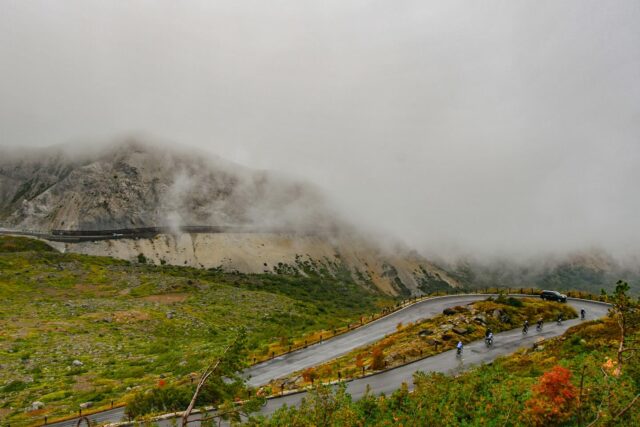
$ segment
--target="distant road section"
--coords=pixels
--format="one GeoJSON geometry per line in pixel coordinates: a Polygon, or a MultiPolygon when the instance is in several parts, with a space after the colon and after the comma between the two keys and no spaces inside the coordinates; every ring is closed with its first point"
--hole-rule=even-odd
{"type": "MultiPolygon", "coordinates": [[[[239,233],[293,233],[293,230],[281,228],[267,228],[243,225],[206,226],[202,225],[185,225],[187,226],[173,227],[165,226],[116,229],[86,230],[51,230],[47,232],[43,231],[22,230],[8,229],[0,228],[0,234],[9,235],[20,235],[39,238],[51,241],[74,243],[89,241],[121,239],[152,238],[159,234],[170,234],[179,233],[202,234],[239,233]]],[[[329,234],[337,232],[331,229],[319,230],[305,232],[295,231],[296,234],[329,234]]]]}

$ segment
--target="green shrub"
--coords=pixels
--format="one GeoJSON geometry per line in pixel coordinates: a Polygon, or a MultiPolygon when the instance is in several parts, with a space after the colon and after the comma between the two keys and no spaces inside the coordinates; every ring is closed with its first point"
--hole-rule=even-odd
{"type": "Polygon", "coordinates": [[[523,302],[519,299],[512,297],[510,297],[506,299],[506,304],[515,307],[521,307],[523,306],[523,302]]]}
{"type": "Polygon", "coordinates": [[[128,417],[135,418],[147,414],[183,410],[189,405],[192,394],[191,389],[170,385],[169,386],[159,387],[146,391],[141,391],[133,395],[126,403],[126,413],[128,417]]]}
{"type": "Polygon", "coordinates": [[[15,380],[8,383],[8,384],[1,388],[1,389],[4,393],[8,393],[15,392],[23,390],[28,386],[25,382],[19,380],[15,380]]]}

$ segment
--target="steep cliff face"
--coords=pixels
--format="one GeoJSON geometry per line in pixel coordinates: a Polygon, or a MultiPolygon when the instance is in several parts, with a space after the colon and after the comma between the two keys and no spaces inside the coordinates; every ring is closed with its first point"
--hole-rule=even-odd
{"type": "Polygon", "coordinates": [[[392,295],[408,295],[457,285],[456,281],[426,260],[407,250],[383,250],[333,213],[320,192],[310,185],[293,181],[269,172],[252,170],[200,153],[185,154],[136,142],[128,142],[80,155],[56,148],[19,155],[5,156],[0,163],[0,226],[11,229],[47,232],[51,230],[103,230],[166,226],[174,232],[158,235],[153,238],[119,239],[78,243],[55,243],[60,250],[97,255],[105,255],[132,260],[144,259],[157,264],[185,265],[202,268],[219,268],[247,273],[273,273],[346,275],[363,285],[392,295]],[[192,234],[181,232],[180,225],[241,227],[245,232],[204,233],[192,234]]]}

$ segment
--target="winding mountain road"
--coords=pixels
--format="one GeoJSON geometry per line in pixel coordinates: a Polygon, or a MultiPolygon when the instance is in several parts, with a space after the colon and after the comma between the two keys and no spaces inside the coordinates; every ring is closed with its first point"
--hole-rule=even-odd
{"type": "MultiPolygon", "coordinates": [[[[550,338],[562,335],[567,329],[582,322],[579,318],[562,322],[561,326],[553,322],[546,323],[542,331],[538,333],[533,326],[527,335],[523,335],[520,328],[495,334],[493,347],[487,347],[482,340],[465,345],[461,359],[455,356],[455,349],[445,352],[378,374],[347,382],[347,392],[356,400],[363,396],[369,386],[372,393],[378,394],[383,393],[388,394],[398,389],[401,384],[406,383],[411,390],[413,386],[413,374],[418,371],[428,372],[457,373],[476,365],[493,361],[498,357],[510,354],[522,348],[532,346],[535,341],[541,337],[550,338]]],[[[588,301],[571,299],[567,302],[578,311],[583,307],[588,312],[586,321],[606,316],[609,308],[606,304],[588,301]]],[[[259,413],[263,415],[269,415],[285,404],[289,406],[296,405],[308,394],[303,392],[270,399],[259,413]]]]}
{"type": "MultiPolygon", "coordinates": [[[[447,307],[466,304],[485,299],[490,295],[484,294],[470,294],[439,297],[424,300],[406,307],[387,316],[344,334],[253,366],[244,372],[250,385],[258,386],[296,371],[328,361],[361,346],[374,342],[395,331],[398,322],[407,323],[439,315],[447,307]]],[[[475,365],[489,362],[500,356],[507,355],[521,348],[532,345],[538,337],[548,338],[560,335],[570,327],[580,323],[580,319],[573,319],[558,325],[554,322],[546,324],[542,332],[537,332],[532,327],[528,335],[523,336],[520,329],[495,334],[495,345],[488,349],[482,340],[466,345],[462,359],[455,357],[454,351],[449,351],[374,375],[347,382],[347,390],[355,400],[363,396],[368,385],[374,393],[389,393],[395,390],[404,382],[412,387],[412,376],[416,371],[454,373],[475,365]]],[[[578,310],[585,307],[587,314],[587,320],[606,316],[609,306],[602,303],[583,300],[569,299],[568,303],[578,310]]],[[[270,414],[285,404],[290,406],[297,405],[306,394],[302,392],[269,399],[259,414],[270,414]]],[[[92,423],[105,423],[122,421],[124,417],[124,407],[87,416],[92,423]]],[[[74,419],[48,424],[57,427],[75,427],[79,419],[74,419]]],[[[169,421],[160,421],[159,425],[171,425],[169,421]]]]}

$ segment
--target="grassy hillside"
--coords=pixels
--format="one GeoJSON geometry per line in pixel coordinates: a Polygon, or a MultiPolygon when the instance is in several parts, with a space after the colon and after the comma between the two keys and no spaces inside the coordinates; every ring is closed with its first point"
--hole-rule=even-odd
{"type": "MultiPolygon", "coordinates": [[[[640,425],[640,358],[638,353],[630,353],[621,374],[616,376],[614,363],[617,346],[617,323],[612,319],[581,324],[571,329],[561,337],[554,339],[454,377],[437,374],[416,374],[414,378],[415,390],[411,393],[405,387],[389,396],[369,395],[354,403],[342,387],[336,391],[320,387],[298,408],[283,408],[267,419],[259,418],[250,421],[249,425],[281,426],[336,425],[383,426],[399,425],[410,426],[545,426],[608,425],[623,426],[640,425]]],[[[630,334],[629,339],[640,338],[636,329],[630,334]]]]}
{"type": "Polygon", "coordinates": [[[271,342],[301,336],[314,330],[340,327],[393,302],[386,298],[366,291],[353,283],[336,278],[275,275],[244,275],[177,267],[160,267],[115,260],[110,258],[58,253],[40,242],[18,237],[0,237],[0,419],[4,424],[19,425],[77,412],[79,403],[90,402],[96,407],[123,399],[128,394],[163,381],[183,379],[216,355],[241,326],[247,328],[250,349],[256,354],[267,353],[271,342]],[[36,401],[44,403],[44,409],[29,410],[36,401]]]}

